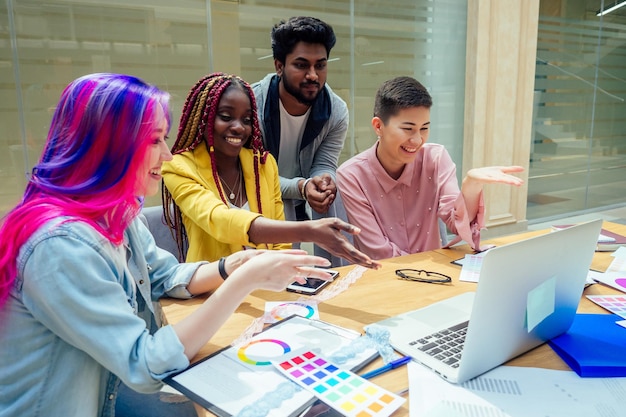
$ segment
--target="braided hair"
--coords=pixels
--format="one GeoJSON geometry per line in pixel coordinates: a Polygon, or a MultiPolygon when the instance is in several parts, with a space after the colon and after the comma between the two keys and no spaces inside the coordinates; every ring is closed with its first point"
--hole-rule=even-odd
{"type": "MultiPolygon", "coordinates": [[[[265,164],[268,153],[264,148],[260,130],[255,97],[250,85],[239,76],[216,72],[203,77],[191,88],[184,105],[180,121],[177,139],[171,149],[173,155],[193,150],[200,145],[204,143],[209,153],[214,178],[221,200],[228,206],[228,201],[225,196],[217,170],[214,147],[214,128],[218,105],[225,91],[231,86],[242,89],[250,98],[252,113],[252,133],[243,146],[253,150],[254,162],[255,188],[259,213],[262,214],[260,190],[259,164],[265,164]]],[[[182,222],[182,214],[180,209],[174,202],[172,195],[163,184],[162,191],[162,198],[166,223],[173,231],[179,250],[179,259],[183,261],[188,245],[188,238],[182,222]]]]}

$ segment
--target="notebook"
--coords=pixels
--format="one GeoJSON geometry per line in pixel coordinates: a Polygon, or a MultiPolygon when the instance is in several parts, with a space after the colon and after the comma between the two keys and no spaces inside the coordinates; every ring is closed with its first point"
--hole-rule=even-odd
{"type": "Polygon", "coordinates": [[[483,260],[476,292],[465,293],[433,304],[424,308],[405,313],[376,323],[389,329],[391,345],[398,351],[413,358],[453,383],[463,383],[567,331],[573,322],[596,246],[602,223],[600,219],[488,250],[483,260]]]}

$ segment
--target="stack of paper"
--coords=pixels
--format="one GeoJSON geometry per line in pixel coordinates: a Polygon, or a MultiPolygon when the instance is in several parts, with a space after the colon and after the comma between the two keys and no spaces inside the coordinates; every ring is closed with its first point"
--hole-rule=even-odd
{"type": "MultiPolygon", "coordinates": [[[[598,238],[597,251],[613,251],[617,250],[620,246],[626,246],[626,236],[621,235],[610,231],[603,228],[598,238]]],[[[570,223],[565,225],[553,225],[552,229],[556,231],[572,226],[570,223]]]]}

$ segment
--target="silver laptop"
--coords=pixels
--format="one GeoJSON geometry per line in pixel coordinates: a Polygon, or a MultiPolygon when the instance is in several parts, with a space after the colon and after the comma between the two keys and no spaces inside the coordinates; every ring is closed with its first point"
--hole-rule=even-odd
{"type": "Polygon", "coordinates": [[[484,257],[476,292],[465,293],[414,311],[409,312],[375,323],[389,329],[391,345],[398,351],[423,364],[453,383],[463,383],[567,331],[575,316],[603,222],[599,219],[489,250],[484,257]]]}

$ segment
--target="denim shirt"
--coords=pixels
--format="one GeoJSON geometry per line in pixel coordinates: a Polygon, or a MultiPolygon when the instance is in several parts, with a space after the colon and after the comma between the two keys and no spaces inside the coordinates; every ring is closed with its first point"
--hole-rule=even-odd
{"type": "Polygon", "coordinates": [[[7,302],[0,310],[0,416],[99,416],[104,417],[113,416],[117,387],[120,380],[138,392],[155,392],[161,388],[163,378],[190,365],[183,346],[171,326],[157,328],[153,302],[165,295],[182,298],[190,298],[186,286],[201,263],[181,264],[169,253],[156,247],[154,240],[145,225],[136,219],[125,232],[125,244],[118,248],[84,222],[62,222],[59,218],[43,226],[22,246],[17,260],[18,274],[7,302]]]}

